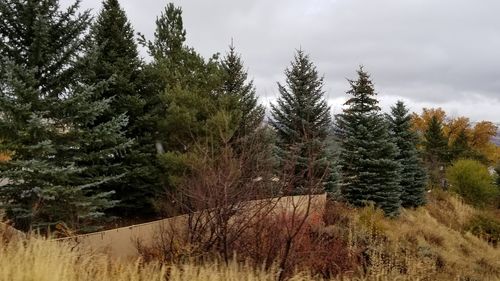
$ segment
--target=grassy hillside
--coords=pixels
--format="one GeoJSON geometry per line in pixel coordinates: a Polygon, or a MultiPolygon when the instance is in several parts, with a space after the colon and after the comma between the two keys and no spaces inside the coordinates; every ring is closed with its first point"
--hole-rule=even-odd
{"type": "MultiPolygon", "coordinates": [[[[398,219],[386,219],[380,211],[368,207],[360,210],[352,209],[340,203],[332,203],[327,210],[324,221],[315,226],[317,232],[321,232],[334,237],[344,237],[348,240],[347,249],[329,248],[329,255],[335,260],[349,260],[356,265],[355,269],[343,272],[335,280],[408,280],[500,280],[500,249],[494,246],[493,236],[484,235],[480,238],[470,232],[480,233],[475,230],[474,225],[478,217],[485,217],[484,211],[477,210],[461,202],[459,198],[443,192],[435,192],[429,195],[429,203],[426,207],[416,210],[405,210],[398,219]],[[490,243],[485,241],[489,237],[490,243]]],[[[117,261],[96,253],[85,253],[69,244],[52,242],[43,239],[19,240],[0,235],[3,239],[0,245],[0,280],[18,281],[33,280],[68,281],[105,280],[163,280],[166,275],[168,280],[193,280],[276,280],[277,271],[272,269],[264,271],[244,263],[237,264],[233,262],[228,266],[215,261],[187,262],[181,264],[161,266],[153,262],[149,263],[138,261],[117,261]]],[[[290,280],[321,280],[311,277],[300,265],[305,264],[298,259],[298,272],[290,280]]],[[[316,264],[309,262],[308,265],[312,270],[316,264]]],[[[304,245],[296,245],[303,250],[304,245]]],[[[308,240],[299,240],[301,244],[308,240]]]]}

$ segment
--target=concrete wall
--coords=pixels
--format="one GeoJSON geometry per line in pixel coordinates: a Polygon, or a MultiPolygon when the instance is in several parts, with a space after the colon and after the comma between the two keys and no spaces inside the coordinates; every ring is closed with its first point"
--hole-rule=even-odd
{"type": "MultiPolygon", "coordinates": [[[[131,258],[139,256],[136,247],[136,242],[139,238],[144,245],[150,244],[158,233],[167,228],[179,230],[181,231],[186,228],[188,215],[183,215],[157,221],[125,227],[68,238],[58,240],[73,240],[87,250],[101,252],[105,252],[114,257],[121,258],[131,258]]],[[[293,196],[267,200],[267,202],[271,201],[276,204],[271,213],[276,213],[290,212],[295,209],[296,212],[303,213],[306,211],[308,204],[310,207],[310,212],[323,214],[326,202],[326,194],[322,195],[306,196],[293,196]]],[[[265,200],[258,200],[250,202],[253,206],[257,206],[265,200]]]]}
{"type": "MultiPolygon", "coordinates": [[[[20,238],[25,238],[26,236],[24,233],[4,223],[0,222],[0,240],[3,238],[13,239],[20,238]]],[[[0,217],[1,219],[1,215],[0,213],[0,217]]]]}

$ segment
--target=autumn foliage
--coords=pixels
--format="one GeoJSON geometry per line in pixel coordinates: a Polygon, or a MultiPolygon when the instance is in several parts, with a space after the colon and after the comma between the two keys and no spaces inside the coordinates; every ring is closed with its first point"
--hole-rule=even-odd
{"type": "Polygon", "coordinates": [[[495,124],[489,121],[471,122],[469,118],[461,116],[457,117],[448,117],[445,111],[440,108],[424,108],[420,114],[413,113],[412,118],[413,129],[422,137],[427,129],[430,122],[433,117],[443,124],[443,133],[448,141],[448,146],[451,148],[459,141],[460,137],[465,138],[466,144],[476,158],[492,163],[500,161],[500,147],[490,141],[497,133],[498,128],[495,124]]]}

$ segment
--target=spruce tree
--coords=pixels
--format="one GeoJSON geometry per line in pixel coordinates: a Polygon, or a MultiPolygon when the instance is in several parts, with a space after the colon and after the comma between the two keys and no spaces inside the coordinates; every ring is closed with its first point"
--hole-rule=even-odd
{"type": "Polygon", "coordinates": [[[237,140],[245,137],[254,132],[262,123],[265,111],[262,105],[259,106],[253,81],[247,81],[248,77],[247,73],[244,69],[242,59],[235,51],[235,47],[232,43],[228,53],[221,62],[222,74],[222,82],[221,107],[231,112],[235,115],[236,123],[235,125],[236,129],[233,135],[233,139],[237,140]]]}
{"type": "Polygon", "coordinates": [[[129,147],[130,143],[124,136],[123,128],[127,123],[126,115],[119,115],[104,122],[99,119],[109,109],[110,99],[97,99],[106,87],[105,83],[90,85],[83,81],[84,66],[82,58],[89,41],[88,31],[91,21],[90,12],[77,13],[79,1],[61,11],[57,0],[28,1],[24,0],[6,0],[0,2],[0,38],[0,133],[2,140],[0,150],[12,151],[12,160],[0,165],[2,176],[8,178],[8,184],[0,188],[0,199],[9,217],[21,229],[49,227],[57,223],[65,223],[73,229],[91,230],[90,226],[98,226],[104,210],[115,204],[109,197],[112,192],[102,192],[97,187],[122,175],[106,173],[93,167],[107,164],[114,165],[114,160],[129,147]]]}
{"type": "Polygon", "coordinates": [[[453,156],[453,159],[472,157],[473,157],[473,154],[471,149],[469,145],[469,139],[467,135],[466,129],[462,129],[457,136],[453,143],[451,147],[451,152],[453,156]]]}
{"type": "Polygon", "coordinates": [[[110,107],[100,118],[105,121],[110,120],[121,114],[125,114],[129,120],[125,133],[126,137],[133,139],[134,143],[125,155],[116,158],[115,162],[122,165],[115,167],[103,167],[103,169],[116,169],[118,173],[127,173],[118,181],[114,181],[101,187],[104,191],[115,190],[114,198],[119,201],[117,207],[113,209],[114,214],[124,216],[147,214],[153,211],[151,202],[155,196],[161,189],[155,147],[150,133],[151,127],[146,118],[146,106],[147,94],[145,84],[146,77],[142,71],[143,64],[139,56],[134,38],[134,31],[124,11],[120,6],[118,0],[105,0],[91,31],[93,48],[88,57],[89,69],[88,78],[90,83],[108,82],[107,87],[101,94],[101,98],[110,99],[110,107]]]}
{"type": "Polygon", "coordinates": [[[444,167],[449,160],[449,156],[448,141],[443,133],[443,125],[436,116],[432,116],[432,117],[424,134],[424,139],[423,143],[424,151],[424,158],[427,164],[431,182],[435,185],[440,185],[444,188],[444,167]]]}
{"type": "Polygon", "coordinates": [[[391,107],[391,114],[387,116],[389,123],[389,128],[393,139],[399,150],[399,152],[396,158],[399,162],[401,166],[401,176],[400,187],[402,192],[401,199],[403,207],[417,207],[425,204],[426,174],[417,149],[418,137],[415,132],[411,130],[411,117],[408,110],[402,101],[398,101],[395,106],[391,107]]]}
{"type": "Polygon", "coordinates": [[[433,116],[430,121],[427,129],[424,134],[424,148],[429,157],[433,157],[438,161],[445,162],[448,157],[448,142],[443,132],[443,125],[436,116],[433,116]]]}
{"type": "Polygon", "coordinates": [[[312,180],[317,179],[322,180],[325,189],[331,189],[331,174],[332,166],[326,154],[325,147],[325,141],[331,128],[331,121],[330,108],[325,100],[323,88],[323,78],[319,76],[317,69],[309,58],[302,50],[298,50],[290,67],[285,70],[286,85],[278,84],[280,96],[276,104],[271,104],[271,112],[272,118],[270,122],[276,131],[277,137],[277,143],[278,157],[282,167],[290,166],[294,169],[293,173],[298,179],[291,193],[296,194],[304,193],[307,184],[306,180],[312,180]],[[313,177],[308,176],[309,170],[314,173],[313,177]]]}
{"type": "Polygon", "coordinates": [[[341,144],[340,160],[341,172],[341,188],[342,194],[352,205],[361,206],[372,203],[383,209],[386,214],[390,216],[397,215],[401,202],[401,190],[399,184],[399,178],[400,166],[396,158],[398,151],[397,146],[393,143],[389,133],[387,122],[380,112],[373,85],[369,75],[361,67],[357,72],[358,80],[349,80],[351,88],[347,93],[350,97],[346,102],[344,112],[338,115],[337,122],[338,132],[341,144]]]}

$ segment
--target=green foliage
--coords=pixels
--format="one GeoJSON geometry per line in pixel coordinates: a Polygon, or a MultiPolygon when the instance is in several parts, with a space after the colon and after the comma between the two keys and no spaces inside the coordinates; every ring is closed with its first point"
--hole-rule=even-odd
{"type": "Polygon", "coordinates": [[[486,213],[482,213],[473,217],[466,228],[470,232],[483,238],[494,245],[498,245],[500,238],[500,221],[492,215],[486,213]]]}
{"type": "Polygon", "coordinates": [[[448,154],[447,148],[448,142],[446,138],[443,133],[443,125],[436,116],[432,116],[429,124],[427,129],[424,134],[424,145],[425,151],[428,157],[435,161],[445,162],[447,158],[448,154]]]}
{"type": "Polygon", "coordinates": [[[393,140],[400,150],[396,158],[402,166],[400,184],[402,193],[401,196],[402,206],[407,207],[417,207],[425,204],[425,191],[427,177],[423,165],[416,147],[418,141],[418,137],[415,132],[411,130],[411,117],[408,110],[402,101],[398,101],[395,106],[391,107],[391,114],[387,116],[389,123],[389,127],[393,140]]]}
{"type": "Polygon", "coordinates": [[[453,143],[451,147],[451,151],[454,159],[463,158],[467,157],[471,153],[471,149],[469,145],[469,140],[466,132],[464,128],[463,130],[461,130],[453,143]]]}
{"type": "Polygon", "coordinates": [[[459,194],[468,202],[476,206],[485,206],[498,194],[498,190],[494,187],[492,178],[486,166],[475,160],[469,160],[465,159],[456,161],[448,169],[446,174],[451,186],[451,190],[459,194]]]}
{"type": "Polygon", "coordinates": [[[88,55],[88,71],[87,78],[90,83],[107,82],[107,88],[101,93],[101,97],[110,99],[110,107],[99,119],[104,120],[110,120],[121,114],[125,114],[129,121],[126,127],[125,136],[135,141],[126,154],[116,158],[115,162],[120,166],[106,166],[101,169],[115,169],[120,173],[128,173],[118,181],[114,181],[101,187],[103,191],[115,191],[114,198],[119,201],[118,206],[112,210],[115,215],[125,216],[147,214],[152,212],[151,201],[161,189],[155,147],[149,131],[146,118],[147,110],[146,106],[147,94],[145,85],[147,77],[142,73],[143,64],[139,58],[133,29],[117,0],[105,0],[91,32],[93,48],[88,55]]]}
{"type": "Polygon", "coordinates": [[[98,226],[104,210],[114,205],[114,201],[108,199],[112,192],[100,192],[99,186],[123,175],[99,167],[119,165],[114,161],[129,148],[130,142],[124,135],[123,129],[127,123],[127,118],[123,113],[107,119],[101,119],[109,109],[111,100],[102,98],[107,83],[90,85],[82,79],[86,67],[81,58],[89,43],[88,30],[91,18],[89,12],[77,13],[78,1],[65,10],[60,10],[58,1],[50,0],[34,1],[9,0],[0,2],[0,13],[2,17],[0,24],[0,111],[0,133],[2,140],[0,151],[12,151],[12,160],[0,166],[1,174],[10,180],[0,190],[0,201],[18,228],[25,229],[50,226],[62,221],[74,229],[91,230],[90,226],[98,226]]]}
{"type": "MultiPolygon", "coordinates": [[[[313,171],[315,178],[320,178],[324,181],[324,185],[333,184],[329,182],[332,166],[325,154],[325,141],[328,135],[331,124],[330,108],[326,102],[323,89],[323,78],[319,76],[315,66],[304,52],[299,49],[291,63],[291,67],[285,70],[286,80],[286,85],[278,84],[280,96],[276,104],[271,104],[272,125],[276,131],[277,139],[278,156],[282,167],[286,165],[295,170],[293,174],[300,178],[305,178],[308,171],[313,171]]],[[[299,180],[290,192],[295,193],[304,193],[304,182],[299,180]]]]}
{"type": "Polygon", "coordinates": [[[236,122],[236,130],[232,137],[235,140],[241,139],[253,133],[262,123],[265,111],[263,106],[258,104],[255,88],[252,81],[248,81],[248,76],[244,68],[241,57],[236,52],[232,44],[228,53],[221,62],[222,78],[222,89],[219,98],[219,108],[232,113],[236,122]]]}
{"type": "Polygon", "coordinates": [[[363,206],[372,202],[378,207],[383,209],[386,215],[397,215],[401,206],[400,171],[400,165],[396,158],[398,154],[398,148],[392,141],[386,120],[381,114],[370,77],[361,67],[357,72],[358,79],[349,81],[351,88],[347,93],[350,97],[345,104],[347,106],[337,118],[337,125],[338,135],[341,142],[340,164],[341,168],[341,187],[342,195],[352,204],[356,206],[363,206]]]}
{"type": "Polygon", "coordinates": [[[184,45],[186,38],[186,32],[183,25],[182,10],[180,7],[176,7],[173,3],[169,3],[161,14],[159,18],[156,19],[156,28],[153,41],[147,41],[143,35],[141,41],[144,46],[147,47],[151,55],[156,62],[162,59],[175,58],[178,56],[183,56],[182,52],[186,49],[184,45]]]}
{"type": "Polygon", "coordinates": [[[444,167],[448,162],[449,158],[449,154],[448,141],[443,133],[443,125],[439,119],[434,114],[430,121],[427,129],[424,133],[424,139],[423,143],[424,151],[424,159],[428,167],[429,171],[428,171],[432,185],[437,185],[441,185],[444,177],[444,167]]]}
{"type": "Polygon", "coordinates": [[[234,132],[234,126],[226,126],[226,122],[230,124],[236,124],[231,113],[219,107],[218,94],[222,84],[222,72],[217,55],[207,61],[192,49],[185,45],[185,32],[182,19],[182,10],[169,3],[156,22],[155,38],[151,41],[141,40],[142,44],[147,47],[153,60],[146,70],[147,76],[151,82],[149,86],[152,97],[149,103],[151,107],[151,120],[154,126],[153,138],[158,151],[163,175],[163,181],[168,193],[175,192],[176,187],[183,178],[189,174],[189,166],[186,160],[193,158],[198,145],[217,145],[216,141],[219,136],[221,128],[226,128],[227,132],[234,132]]]}

